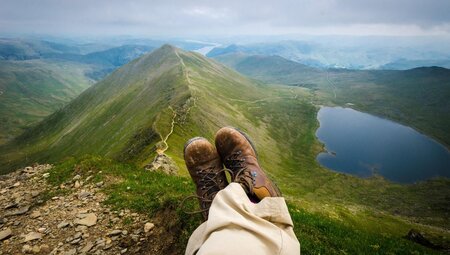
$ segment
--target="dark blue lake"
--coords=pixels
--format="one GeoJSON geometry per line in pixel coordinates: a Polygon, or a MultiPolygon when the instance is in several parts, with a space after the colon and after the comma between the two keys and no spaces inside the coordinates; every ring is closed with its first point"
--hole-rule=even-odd
{"type": "Polygon", "coordinates": [[[441,144],[409,127],[378,117],[348,108],[334,107],[322,107],[318,113],[318,118],[320,126],[316,133],[320,141],[324,143],[327,151],[319,154],[317,158],[321,165],[333,170],[351,174],[361,177],[370,177],[374,172],[392,181],[402,183],[411,183],[439,176],[450,177],[450,152],[441,144]]]}

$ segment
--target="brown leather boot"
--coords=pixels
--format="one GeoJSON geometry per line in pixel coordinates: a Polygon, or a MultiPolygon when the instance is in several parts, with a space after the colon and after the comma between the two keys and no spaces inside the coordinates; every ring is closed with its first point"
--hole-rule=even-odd
{"type": "Polygon", "coordinates": [[[193,180],[196,186],[196,193],[200,203],[200,206],[204,219],[207,220],[210,206],[217,192],[226,187],[228,184],[221,159],[213,145],[207,140],[201,137],[191,138],[185,145],[184,150],[184,157],[186,165],[193,180]]]}
{"type": "Polygon", "coordinates": [[[258,199],[261,200],[266,197],[278,197],[282,195],[278,188],[267,176],[261,168],[258,162],[257,157],[256,150],[251,141],[246,134],[236,128],[228,127],[224,127],[217,132],[215,140],[216,147],[226,168],[232,171],[232,180],[241,184],[241,185],[250,197],[254,196],[258,199]]]}

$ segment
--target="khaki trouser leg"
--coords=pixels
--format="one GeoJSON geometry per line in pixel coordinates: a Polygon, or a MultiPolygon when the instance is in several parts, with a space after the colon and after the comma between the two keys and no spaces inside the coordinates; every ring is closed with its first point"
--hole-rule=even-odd
{"type": "Polygon", "coordinates": [[[195,254],[199,255],[230,254],[236,255],[243,254],[247,255],[254,254],[300,254],[300,245],[293,231],[293,224],[283,197],[271,197],[265,198],[257,204],[251,202],[240,185],[236,183],[231,183],[224,189],[219,192],[214,199],[209,212],[209,219],[198,227],[193,233],[190,238],[186,250],[186,255],[191,255],[195,254]]]}

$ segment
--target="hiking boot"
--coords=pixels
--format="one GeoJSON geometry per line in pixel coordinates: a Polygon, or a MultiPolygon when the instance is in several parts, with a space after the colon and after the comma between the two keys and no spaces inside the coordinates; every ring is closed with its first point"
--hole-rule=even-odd
{"type": "Polygon", "coordinates": [[[207,220],[210,206],[217,192],[226,187],[228,183],[226,177],[221,159],[213,145],[203,137],[197,137],[189,140],[184,147],[184,159],[189,172],[196,186],[196,196],[199,200],[202,214],[205,220],[207,220]]]}
{"type": "Polygon", "coordinates": [[[250,198],[257,198],[259,201],[266,197],[278,197],[282,195],[278,188],[267,176],[261,168],[258,162],[256,150],[251,141],[246,134],[236,128],[228,127],[224,127],[217,132],[215,142],[217,150],[226,168],[228,168],[232,173],[232,180],[241,184],[244,189],[250,198]]]}

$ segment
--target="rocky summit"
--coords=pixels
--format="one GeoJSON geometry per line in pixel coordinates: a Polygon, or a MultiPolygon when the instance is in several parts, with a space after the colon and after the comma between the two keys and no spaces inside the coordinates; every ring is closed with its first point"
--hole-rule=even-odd
{"type": "Polygon", "coordinates": [[[83,176],[77,175],[59,186],[53,186],[48,181],[50,174],[51,165],[46,164],[27,167],[6,175],[0,176],[0,254],[65,254],[142,254],[149,250],[147,240],[152,236],[157,237],[157,226],[145,215],[132,212],[128,210],[114,210],[103,203],[106,197],[102,190],[105,182],[94,182],[92,175],[83,176]]]}

